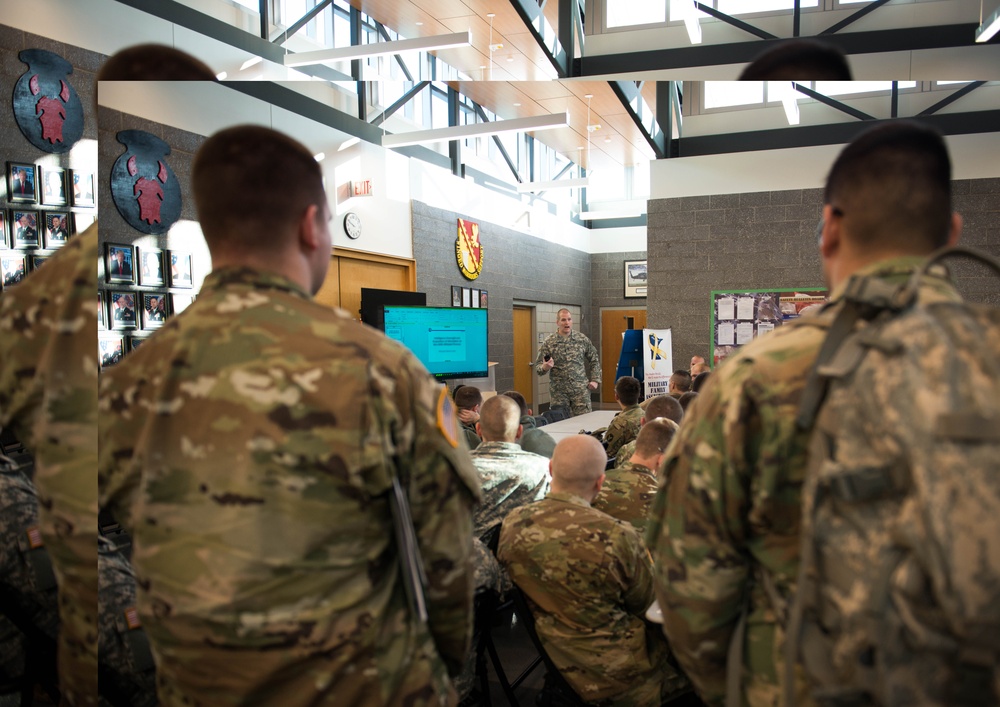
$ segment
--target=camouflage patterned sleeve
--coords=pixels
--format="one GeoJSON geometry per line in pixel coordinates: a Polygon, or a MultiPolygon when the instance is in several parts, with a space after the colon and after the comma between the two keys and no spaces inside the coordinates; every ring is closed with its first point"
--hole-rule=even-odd
{"type": "Polygon", "coordinates": [[[623,594],[624,604],[628,612],[636,616],[643,617],[647,608],[652,604],[655,597],[654,591],[653,570],[651,559],[638,533],[626,523],[622,523],[621,548],[617,555],[620,560],[627,565],[626,583],[623,594]]]}
{"type": "Polygon", "coordinates": [[[539,351],[534,364],[534,371],[539,376],[548,375],[549,371],[543,369],[542,366],[546,355],[551,355],[549,344],[550,339],[546,339],[546,341],[539,347],[539,351]]]}
{"type": "Polygon", "coordinates": [[[461,670],[471,641],[474,582],[472,506],[481,499],[480,484],[465,445],[461,443],[457,413],[445,387],[435,383],[415,362],[411,362],[410,376],[416,390],[413,441],[410,454],[401,462],[411,465],[410,494],[412,511],[428,583],[427,593],[430,627],[437,647],[451,675],[457,675],[461,670]]]}
{"type": "Polygon", "coordinates": [[[586,355],[589,374],[589,381],[594,382],[600,387],[602,379],[602,373],[598,353],[596,348],[591,341],[587,339],[586,355]]]}

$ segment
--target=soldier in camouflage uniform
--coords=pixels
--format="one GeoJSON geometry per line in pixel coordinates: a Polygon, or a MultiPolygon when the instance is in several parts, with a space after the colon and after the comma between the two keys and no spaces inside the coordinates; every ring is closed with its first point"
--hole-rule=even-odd
{"type": "Polygon", "coordinates": [[[502,525],[498,557],[529,602],[538,634],[545,650],[577,694],[589,703],[626,707],[656,705],[686,689],[687,680],[671,665],[669,648],[661,633],[645,623],[643,615],[654,599],[651,561],[637,532],[629,525],[592,508],[590,504],[600,490],[606,458],[601,444],[588,435],[577,435],[558,442],[552,461],[552,490],[545,499],[512,511],[502,525]]]}
{"type": "Polygon", "coordinates": [[[512,398],[502,395],[492,397],[483,403],[477,429],[484,441],[470,453],[482,486],[483,502],[476,510],[474,518],[474,531],[477,537],[485,538],[497,527],[511,510],[543,498],[549,490],[549,459],[523,450],[515,443],[523,428],[519,424],[519,408],[512,398]]]}
{"type": "Polygon", "coordinates": [[[457,700],[448,675],[458,673],[469,647],[472,625],[472,506],[481,495],[449,395],[404,347],[311,299],[324,281],[331,253],[330,216],[319,167],[306,147],[279,133],[259,126],[239,126],[219,132],[204,143],[194,159],[192,178],[196,208],[214,266],[196,302],[168,322],[151,340],[102,377],[99,482],[101,499],[135,538],[133,561],[139,584],[138,609],[156,659],[160,702],[166,707],[200,705],[450,705],[457,700]],[[401,564],[418,564],[426,577],[427,622],[413,610],[401,564]],[[407,524],[393,521],[394,487],[409,505],[416,556],[400,557],[394,532],[406,537],[407,524]],[[270,178],[280,172],[286,188],[275,192],[270,178]]]}
{"type": "Polygon", "coordinates": [[[608,471],[601,491],[592,503],[593,507],[618,519],[629,522],[641,535],[646,530],[650,508],[657,489],[656,473],[665,451],[678,427],[670,420],[663,419],[651,421],[643,426],[635,442],[635,452],[625,465],[608,471]]]}
{"type": "Polygon", "coordinates": [[[591,391],[599,388],[601,381],[601,370],[597,350],[586,335],[572,330],[572,314],[566,309],[560,309],[557,316],[557,332],[549,336],[541,345],[534,367],[537,375],[542,376],[551,372],[549,390],[551,407],[564,407],[570,409],[573,416],[592,412],[591,391]]]}
{"type": "MultiPolygon", "coordinates": [[[[652,419],[662,418],[678,425],[683,417],[684,412],[677,400],[668,394],[663,394],[646,400],[639,407],[644,409],[640,422],[640,428],[652,419]]],[[[615,468],[623,467],[629,460],[635,451],[635,439],[622,446],[615,457],[615,468]]]]}
{"type": "MultiPolygon", "coordinates": [[[[780,698],[783,610],[794,591],[799,568],[801,491],[807,464],[808,430],[797,429],[795,419],[805,382],[826,332],[803,318],[782,327],[742,348],[713,373],[667,454],[647,537],[656,564],[658,600],[664,609],[664,628],[680,662],[706,703],[721,706],[725,699],[727,652],[742,613],[748,612],[742,652],[743,702],[752,705],[777,705],[780,698]],[[770,600],[764,582],[772,584],[777,598],[770,600]]],[[[820,234],[820,253],[834,308],[841,299],[850,274],[874,275],[894,284],[905,282],[929,252],[958,239],[962,221],[950,208],[950,171],[927,155],[928,146],[948,156],[939,135],[913,124],[895,123],[866,132],[841,154],[828,177],[820,234]]],[[[944,277],[928,286],[937,297],[954,298],[958,296],[944,277]]],[[[800,675],[797,704],[809,704],[800,675]]]]}
{"type": "Polygon", "coordinates": [[[640,429],[644,411],[638,405],[641,388],[639,380],[631,376],[622,376],[615,384],[615,397],[621,407],[621,411],[616,414],[608,426],[602,438],[609,458],[615,457],[622,446],[627,443],[636,439],[640,429]]]}
{"type": "Polygon", "coordinates": [[[536,421],[522,394],[517,391],[505,391],[502,395],[509,397],[517,403],[520,409],[520,421],[523,431],[517,442],[522,449],[545,457],[550,459],[555,448],[555,440],[545,431],[537,427],[536,421]]]}
{"type": "Polygon", "coordinates": [[[36,459],[34,481],[40,501],[39,527],[58,581],[60,624],[58,655],[61,693],[67,703],[76,706],[97,704],[97,496],[96,485],[97,449],[97,310],[95,293],[95,264],[99,259],[98,230],[96,222],[84,233],[73,237],[39,270],[0,296],[0,426],[10,426],[36,459]]]}

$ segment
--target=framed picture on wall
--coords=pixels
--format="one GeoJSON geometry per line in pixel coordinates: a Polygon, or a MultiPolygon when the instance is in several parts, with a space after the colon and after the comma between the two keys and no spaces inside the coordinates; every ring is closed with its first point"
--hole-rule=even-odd
{"type": "Polygon", "coordinates": [[[70,177],[72,200],[72,205],[80,207],[91,207],[95,206],[94,174],[91,172],[83,172],[75,170],[70,170],[70,177]]]}
{"type": "Polygon", "coordinates": [[[141,294],[142,304],[142,329],[153,329],[162,327],[167,317],[166,300],[166,293],[156,292],[141,294]]]}
{"type": "Polygon", "coordinates": [[[38,231],[38,212],[34,211],[26,211],[14,210],[12,213],[12,221],[11,225],[13,248],[40,247],[40,241],[38,231]]]}
{"type": "Polygon", "coordinates": [[[64,205],[68,203],[66,187],[66,177],[65,170],[57,168],[51,168],[39,167],[39,176],[41,184],[41,203],[47,205],[64,205]]]}
{"type": "Polygon", "coordinates": [[[26,163],[8,162],[7,167],[8,189],[8,201],[13,202],[35,203],[37,200],[36,165],[26,163]]]}
{"type": "Polygon", "coordinates": [[[462,306],[467,308],[471,306],[471,288],[462,288],[462,306]]]}
{"type": "Polygon", "coordinates": [[[647,260],[642,260],[638,261],[624,261],[624,280],[625,284],[624,293],[624,298],[645,298],[647,295],[647,285],[648,281],[647,266],[647,260]]]}
{"type": "Polygon", "coordinates": [[[105,252],[106,264],[106,274],[109,282],[121,282],[130,283],[134,281],[134,264],[133,249],[131,245],[107,243],[105,252]]]}
{"type": "Polygon", "coordinates": [[[36,254],[32,254],[29,258],[31,266],[31,270],[34,271],[40,268],[45,261],[50,257],[48,254],[40,255],[36,254]]]}
{"type": "Polygon", "coordinates": [[[172,305],[171,310],[175,315],[183,311],[195,301],[195,296],[191,295],[172,293],[171,296],[171,303],[172,305]]]}
{"type": "Polygon", "coordinates": [[[112,291],[109,295],[110,319],[110,328],[115,330],[128,329],[134,329],[137,327],[136,296],[134,292],[118,291],[112,291]]]}
{"type": "Polygon", "coordinates": [[[163,252],[157,249],[145,248],[139,248],[138,253],[139,267],[138,272],[140,285],[163,285],[165,282],[163,261],[163,252]]]}
{"type": "Polygon", "coordinates": [[[101,368],[109,367],[120,362],[124,356],[124,337],[120,335],[108,334],[103,334],[98,338],[99,348],[99,359],[101,368]]]}
{"type": "Polygon", "coordinates": [[[452,300],[451,298],[452,307],[462,307],[462,288],[459,286],[452,286],[451,289],[452,300]]]}
{"type": "Polygon", "coordinates": [[[81,233],[85,231],[96,221],[96,217],[92,214],[74,213],[73,218],[74,233],[81,233]]]}
{"type": "Polygon", "coordinates": [[[480,308],[488,308],[488,295],[486,290],[480,290],[480,308]]]}
{"type": "Polygon", "coordinates": [[[0,260],[0,274],[4,288],[10,287],[19,283],[23,280],[26,274],[26,257],[18,253],[4,253],[0,260]]]}
{"type": "Polygon", "coordinates": [[[0,250],[9,248],[10,244],[7,237],[7,211],[0,209],[0,250]]]}
{"type": "Polygon", "coordinates": [[[474,287],[471,292],[471,308],[479,308],[480,304],[479,296],[480,290],[474,287]]]}
{"type": "Polygon", "coordinates": [[[192,255],[189,253],[174,251],[169,251],[169,267],[170,279],[169,284],[171,287],[186,288],[193,288],[192,263],[192,255]]]}
{"type": "Polygon", "coordinates": [[[107,330],[107,320],[104,294],[102,291],[98,291],[98,326],[99,330],[107,330]]]}
{"type": "Polygon", "coordinates": [[[136,333],[129,337],[128,350],[129,352],[134,351],[143,343],[149,338],[149,335],[136,333]]]}
{"type": "Polygon", "coordinates": [[[70,217],[68,212],[47,211],[43,212],[45,220],[45,248],[52,249],[58,248],[65,244],[72,230],[70,223],[70,217]]]}

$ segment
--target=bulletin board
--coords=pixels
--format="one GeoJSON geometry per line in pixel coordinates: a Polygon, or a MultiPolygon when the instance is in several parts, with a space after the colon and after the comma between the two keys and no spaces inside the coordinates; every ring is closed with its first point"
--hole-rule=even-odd
{"type": "Polygon", "coordinates": [[[786,322],[799,317],[826,302],[828,293],[824,287],[809,288],[754,290],[724,290],[711,292],[712,302],[711,333],[712,348],[711,355],[713,368],[734,352],[753,340],[772,331],[786,322]]]}

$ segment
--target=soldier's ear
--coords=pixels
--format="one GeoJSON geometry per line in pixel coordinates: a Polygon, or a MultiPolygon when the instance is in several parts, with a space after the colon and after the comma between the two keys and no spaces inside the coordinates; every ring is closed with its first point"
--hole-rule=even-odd
{"type": "Polygon", "coordinates": [[[520,440],[523,434],[523,425],[518,424],[518,428],[517,433],[515,439],[515,441],[520,440]]]}
{"type": "Polygon", "coordinates": [[[315,204],[310,204],[303,213],[300,219],[298,226],[299,243],[306,252],[313,252],[319,248],[321,239],[320,226],[317,219],[319,207],[315,204]]]}

